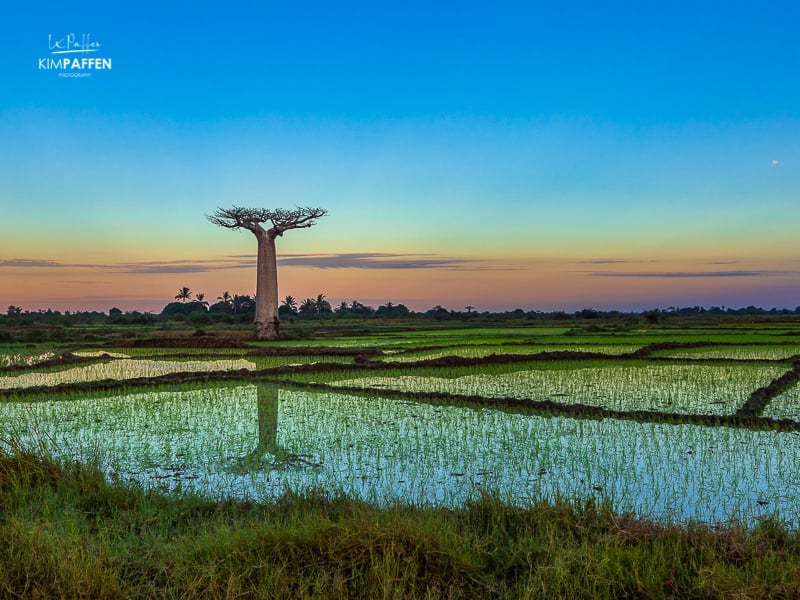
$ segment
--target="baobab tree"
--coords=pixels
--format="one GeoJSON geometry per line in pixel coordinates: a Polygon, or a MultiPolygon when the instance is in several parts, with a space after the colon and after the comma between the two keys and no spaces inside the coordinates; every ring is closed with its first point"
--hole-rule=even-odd
{"type": "Polygon", "coordinates": [[[244,208],[235,206],[227,209],[219,208],[211,215],[206,215],[210,222],[229,229],[247,228],[256,236],[258,244],[257,257],[257,274],[255,322],[255,337],[259,340],[273,340],[279,337],[278,303],[277,264],[275,240],[287,230],[312,227],[319,218],[326,215],[327,211],[321,208],[301,207],[292,210],[244,208]],[[270,223],[271,227],[265,228],[261,223],[270,223]]]}

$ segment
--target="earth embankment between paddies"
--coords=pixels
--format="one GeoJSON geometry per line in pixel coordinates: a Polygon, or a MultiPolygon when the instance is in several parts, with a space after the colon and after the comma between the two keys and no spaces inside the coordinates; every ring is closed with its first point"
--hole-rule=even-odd
{"type": "Polygon", "coordinates": [[[775,379],[768,385],[754,391],[742,407],[737,411],[736,416],[747,418],[754,416],[760,416],[771,400],[794,385],[798,385],[798,381],[800,381],[800,356],[792,356],[793,368],[780,377],[775,379]]]}
{"type": "Polygon", "coordinates": [[[97,357],[93,356],[78,356],[68,351],[58,356],[29,365],[11,365],[0,368],[0,373],[10,373],[30,371],[55,367],[72,366],[83,364],[91,364],[101,362],[108,362],[114,359],[110,355],[106,355],[97,357]]]}
{"type": "MultiPolygon", "coordinates": [[[[790,419],[772,419],[759,416],[770,399],[796,383],[800,377],[800,357],[792,356],[792,369],[752,393],[742,407],[733,415],[691,414],[645,410],[617,410],[584,404],[510,397],[486,397],[475,394],[462,394],[431,391],[405,391],[366,387],[336,386],[308,380],[306,376],[337,373],[385,371],[401,373],[415,368],[438,369],[507,365],[526,362],[606,360],[646,360],[696,364],[717,363],[726,359],[671,359],[667,357],[649,357],[654,351],[684,348],[695,348],[715,344],[703,342],[678,343],[668,342],[646,346],[634,352],[620,355],[612,355],[596,352],[548,351],[532,354],[492,354],[477,358],[449,356],[399,363],[377,360],[382,354],[381,348],[305,346],[301,348],[276,346],[255,348],[247,345],[233,347],[251,349],[238,356],[289,356],[293,355],[354,357],[355,363],[317,363],[290,365],[253,370],[247,369],[211,372],[177,372],[159,376],[60,384],[55,386],[0,390],[0,398],[79,392],[109,392],[166,385],[195,384],[226,381],[262,382],[282,386],[334,390],[362,396],[378,396],[446,403],[458,403],[533,414],[598,419],[609,418],[650,422],[800,431],[800,423],[790,419]]],[[[44,366],[67,366],[71,364],[112,360],[109,356],[79,357],[66,353],[45,363],[14,369],[31,370],[44,366]]],[[[187,343],[195,340],[134,340],[131,347],[175,348],[192,347],[187,343]]],[[[218,349],[230,348],[228,343],[218,349]]],[[[186,354],[197,359],[197,354],[186,354]]]]}

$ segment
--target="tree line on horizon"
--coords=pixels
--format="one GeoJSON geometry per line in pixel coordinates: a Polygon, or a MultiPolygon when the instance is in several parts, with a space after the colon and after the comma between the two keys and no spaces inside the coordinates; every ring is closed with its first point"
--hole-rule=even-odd
{"type": "MultiPolygon", "coordinates": [[[[672,317],[730,316],[785,316],[800,315],[800,305],[794,309],[782,308],[767,309],[751,305],[738,308],[715,306],[707,308],[703,306],[658,308],[639,311],[601,310],[593,308],[585,308],[572,312],[560,310],[548,311],[515,309],[506,311],[476,311],[474,306],[466,305],[463,311],[450,309],[437,305],[425,311],[413,311],[401,303],[388,302],[375,308],[355,300],[349,302],[343,301],[334,308],[322,292],[314,298],[307,298],[300,301],[290,294],[282,300],[278,310],[280,319],[288,321],[336,318],[382,318],[427,317],[441,320],[486,317],[567,320],[599,320],[633,316],[644,318],[646,322],[657,323],[672,317]]],[[[61,311],[49,309],[29,311],[15,305],[9,305],[4,316],[0,313],[0,318],[8,324],[57,317],[68,317],[87,320],[107,320],[121,324],[145,324],[164,320],[191,321],[206,325],[215,321],[230,322],[252,322],[256,306],[256,298],[246,294],[230,294],[227,290],[211,304],[204,293],[193,294],[188,286],[179,290],[174,302],[170,302],[158,313],[122,310],[113,306],[108,312],[96,311],[61,311]]]]}
{"type": "MultiPolygon", "coordinates": [[[[377,309],[354,300],[350,303],[343,301],[334,309],[324,294],[320,293],[314,298],[306,298],[301,301],[291,295],[286,296],[280,303],[278,310],[278,317],[283,320],[323,318],[331,316],[340,317],[403,317],[418,314],[408,309],[405,305],[388,302],[377,309]]],[[[211,315],[254,315],[257,303],[256,298],[249,295],[230,294],[227,290],[212,304],[205,300],[205,293],[198,293],[192,300],[192,293],[189,287],[182,287],[175,297],[176,302],[171,302],[164,307],[160,315],[168,317],[178,315],[188,316],[195,313],[207,313],[211,315]]]]}

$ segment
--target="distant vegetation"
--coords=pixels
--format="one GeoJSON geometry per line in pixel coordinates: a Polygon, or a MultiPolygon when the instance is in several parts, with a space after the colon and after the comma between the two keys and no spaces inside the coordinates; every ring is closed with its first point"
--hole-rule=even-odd
{"type": "MultiPolygon", "coordinates": [[[[572,312],[513,309],[508,311],[477,311],[474,306],[466,305],[460,310],[437,305],[425,311],[413,311],[403,304],[390,302],[374,307],[355,300],[333,306],[322,292],[315,297],[300,300],[290,295],[281,300],[278,312],[280,320],[290,336],[308,336],[318,327],[350,322],[356,328],[359,323],[390,324],[412,328],[415,323],[456,323],[471,324],[509,322],[534,325],[550,322],[572,326],[574,335],[595,331],[623,331],[645,326],[667,326],[687,319],[696,323],[704,319],[717,322],[732,318],[761,319],[793,319],[800,316],[800,305],[794,309],[763,308],[751,306],[741,308],[711,307],[681,307],[657,308],[639,312],[609,311],[587,308],[572,312]]],[[[0,343],[62,341],[77,334],[72,328],[81,328],[84,340],[100,339],[110,332],[103,327],[143,326],[150,329],[194,328],[196,335],[206,335],[206,327],[240,329],[252,326],[256,310],[256,298],[246,294],[235,294],[225,291],[211,304],[202,292],[194,293],[188,286],[177,289],[174,301],[168,302],[160,312],[123,311],[115,306],[107,311],[89,311],[27,310],[17,305],[8,305],[5,314],[0,313],[0,343]]],[[[128,334],[121,335],[138,335],[133,327],[128,334]]]]}
{"type": "MultiPolygon", "coordinates": [[[[322,293],[313,298],[299,299],[287,295],[281,302],[278,313],[282,321],[346,319],[416,318],[444,320],[487,319],[505,318],[531,320],[580,321],[621,321],[658,324],[674,318],[709,317],[772,317],[800,315],[800,305],[794,309],[763,308],[750,306],[740,308],[712,307],[674,307],[627,312],[615,310],[605,311],[592,308],[584,308],[575,312],[526,310],[519,308],[507,311],[477,311],[471,306],[465,306],[463,310],[455,310],[438,305],[424,311],[413,311],[401,303],[388,302],[375,308],[354,300],[350,303],[343,301],[334,308],[322,293]]],[[[100,311],[70,311],[44,310],[30,311],[14,305],[8,307],[5,315],[0,314],[0,323],[11,326],[18,326],[38,322],[63,324],[101,323],[141,325],[153,324],[166,321],[187,321],[200,324],[219,323],[237,324],[253,322],[256,305],[255,298],[248,295],[230,294],[227,290],[212,304],[205,300],[205,294],[199,293],[191,300],[192,293],[188,286],[180,289],[174,302],[169,302],[160,313],[121,310],[113,306],[107,313],[100,311]]]]}

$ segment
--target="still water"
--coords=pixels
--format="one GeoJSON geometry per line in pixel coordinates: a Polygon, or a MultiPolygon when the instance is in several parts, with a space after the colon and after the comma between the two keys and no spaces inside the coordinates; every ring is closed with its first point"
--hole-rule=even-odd
{"type": "Polygon", "coordinates": [[[750,524],[760,516],[773,514],[797,528],[798,524],[800,437],[794,433],[727,428],[536,416],[523,411],[327,393],[259,385],[234,385],[187,391],[158,391],[108,397],[67,398],[36,402],[8,402],[0,404],[0,430],[5,440],[16,439],[59,458],[98,462],[110,477],[172,492],[191,491],[217,498],[274,498],[285,491],[318,488],[342,492],[376,503],[396,502],[456,506],[486,491],[521,505],[533,499],[561,497],[606,499],[618,510],[667,522],[721,522],[733,517],[750,524]]]}

